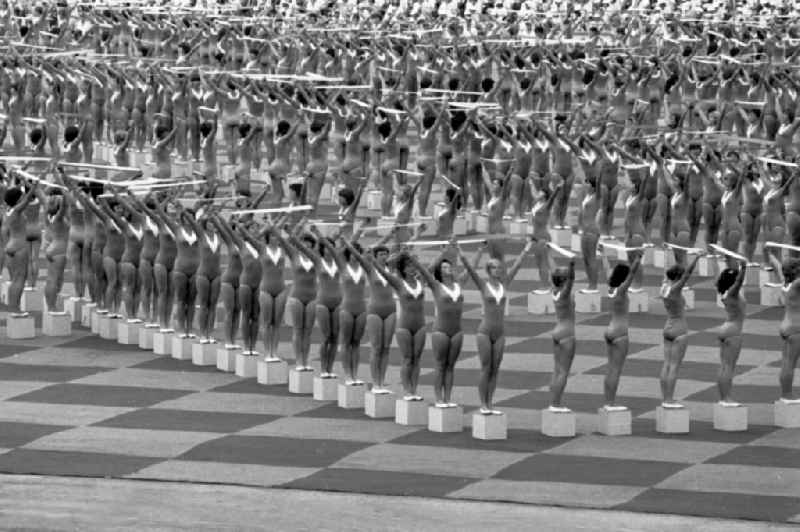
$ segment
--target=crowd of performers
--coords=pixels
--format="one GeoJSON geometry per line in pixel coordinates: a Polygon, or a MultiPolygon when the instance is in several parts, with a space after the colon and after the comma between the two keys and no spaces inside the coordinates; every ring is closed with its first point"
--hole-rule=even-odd
{"type": "Polygon", "coordinates": [[[617,237],[630,258],[608,270],[611,321],[605,336],[610,361],[604,400],[613,409],[618,380],[628,349],[628,290],[641,288],[643,249],[656,243],[668,245],[675,256],[660,292],[667,313],[661,381],[664,406],[676,405],[673,390],[688,338],[683,291],[700,254],[725,252],[728,264],[716,283],[727,317],[720,331],[720,398],[730,403],[732,372],[741,348],[745,304],[741,291],[746,266],[761,263],[784,282],[786,313],[779,330],[785,341],[780,382],[782,399],[792,402],[792,379],[800,348],[800,260],[774,246],[757,246],[762,240],[800,247],[800,182],[797,178],[800,24],[787,8],[736,11],[728,4],[716,18],[646,3],[597,8],[576,1],[559,10],[488,9],[469,3],[387,2],[367,13],[356,8],[292,4],[289,15],[274,9],[123,8],[111,6],[12,6],[2,1],[4,55],[0,86],[5,146],[3,239],[12,306],[17,309],[25,283],[35,283],[40,245],[48,262],[46,304],[54,310],[69,260],[76,290],[112,313],[170,328],[174,304],[178,334],[191,335],[196,306],[199,310],[200,342],[212,342],[216,304],[225,307],[224,342],[254,353],[260,333],[267,357],[277,357],[278,330],[288,312],[297,367],[308,369],[311,329],[319,327],[321,376],[331,378],[337,351],[348,383],[358,383],[359,346],[365,336],[372,349],[372,389],[384,391],[389,344],[394,337],[403,355],[401,376],[405,399],[416,400],[420,361],[429,331],[424,310],[428,288],[437,309],[430,335],[436,366],[436,404],[452,405],[453,372],[462,344],[463,289],[471,282],[480,291],[484,315],[475,336],[483,370],[479,387],[483,412],[489,414],[504,346],[503,320],[509,284],[530,253],[543,282],[551,285],[556,315],[552,408],[558,409],[575,352],[574,286],[576,257],[569,254],[567,267],[553,268],[550,227],[567,227],[568,200],[578,196],[578,227],[588,290],[598,290],[599,247],[617,237]],[[507,233],[507,220],[528,220],[530,235],[522,252],[507,265],[504,251],[514,235],[491,239],[473,256],[462,250],[452,228],[459,214],[472,211],[485,213],[492,236],[507,233]],[[135,153],[148,152],[153,174],[109,183],[69,173],[77,165],[96,162],[95,142],[113,145],[113,165],[130,168],[135,153]],[[379,242],[359,243],[366,228],[355,212],[369,190],[381,191],[381,217],[392,219],[393,229],[379,242]],[[412,250],[421,232],[421,220],[449,242],[433,265],[421,265],[412,250]],[[195,161],[195,202],[187,207],[189,187],[171,186],[173,161],[195,161]],[[339,211],[335,220],[318,220],[317,209],[324,184],[338,186],[339,211]],[[434,183],[445,187],[444,205],[432,218],[434,183]],[[246,210],[307,207],[269,218],[246,210]],[[219,155],[235,168],[231,183],[221,178],[219,155]],[[614,208],[624,205],[624,228],[614,228],[614,208]],[[34,171],[38,156],[54,161],[34,171]]]}

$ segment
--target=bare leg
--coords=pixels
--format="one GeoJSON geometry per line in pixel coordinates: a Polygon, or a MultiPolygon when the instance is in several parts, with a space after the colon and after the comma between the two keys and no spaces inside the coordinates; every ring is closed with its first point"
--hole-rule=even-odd
{"type": "Polygon", "coordinates": [[[447,404],[452,404],[451,398],[452,390],[454,383],[454,375],[455,365],[460,355],[463,341],[463,332],[459,332],[450,337],[449,347],[445,369],[444,382],[444,399],[447,404]]]}
{"type": "Polygon", "coordinates": [[[555,363],[553,376],[550,387],[551,391],[551,406],[558,407],[562,407],[562,398],[571,366],[575,353],[575,340],[572,336],[559,340],[554,340],[554,359],[555,363]]]}
{"type": "Polygon", "coordinates": [[[779,380],[781,388],[781,397],[785,399],[792,399],[793,395],[792,390],[794,373],[800,354],[800,334],[794,334],[785,340],[782,358],[782,364],[780,372],[779,380]]]}
{"type": "Polygon", "coordinates": [[[619,381],[625,360],[628,354],[629,346],[629,337],[626,335],[614,339],[613,341],[607,341],[608,369],[604,381],[605,404],[611,406],[615,404],[619,381]]]}
{"type": "Polygon", "coordinates": [[[664,339],[665,358],[660,377],[660,381],[663,400],[666,403],[674,402],[674,393],[678,375],[678,371],[685,355],[688,341],[687,335],[681,335],[673,340],[664,339]]]}
{"type": "Polygon", "coordinates": [[[722,339],[720,343],[720,352],[721,364],[718,379],[718,388],[721,401],[730,402],[731,398],[732,382],[736,364],[742,347],[742,338],[739,334],[722,339]]]}
{"type": "Polygon", "coordinates": [[[451,338],[443,332],[438,331],[434,331],[431,336],[433,353],[435,358],[436,365],[435,369],[434,390],[437,405],[446,403],[445,394],[445,386],[447,369],[448,357],[451,346],[451,338]]]}

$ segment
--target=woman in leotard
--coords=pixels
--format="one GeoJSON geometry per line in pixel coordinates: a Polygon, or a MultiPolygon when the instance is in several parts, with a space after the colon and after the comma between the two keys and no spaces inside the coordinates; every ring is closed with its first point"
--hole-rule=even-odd
{"type": "Polygon", "coordinates": [[[241,240],[232,229],[237,223],[236,219],[231,220],[230,225],[215,214],[211,219],[226,248],[228,260],[225,269],[220,278],[220,294],[225,312],[225,317],[223,325],[223,331],[225,339],[225,349],[235,349],[239,347],[236,343],[236,332],[239,326],[241,309],[238,297],[239,282],[242,271],[241,247],[240,249],[241,240]]]}
{"type": "MultiPolygon", "coordinates": [[[[540,283],[547,283],[550,279],[551,261],[548,244],[550,240],[549,223],[551,209],[559,197],[558,193],[561,187],[560,183],[553,192],[548,186],[538,193],[531,211],[532,227],[532,235],[534,242],[533,253],[539,275],[539,279],[540,283]]],[[[532,189],[531,194],[534,193],[532,189]]]]}
{"type": "Polygon", "coordinates": [[[309,134],[308,138],[309,156],[309,162],[305,169],[308,175],[305,186],[305,200],[306,204],[311,205],[313,210],[317,210],[316,209],[327,174],[328,168],[329,145],[328,138],[332,122],[329,120],[321,121],[315,120],[308,125],[309,134]]]}
{"type": "Polygon", "coordinates": [[[679,369],[687,349],[688,339],[688,326],[684,313],[686,303],[683,294],[683,290],[697,263],[699,256],[695,256],[686,268],[678,263],[665,271],[665,279],[660,289],[660,293],[667,315],[666,323],[663,330],[664,348],[664,361],[660,375],[660,381],[662,396],[662,406],[669,408],[678,408],[683,407],[673,398],[679,369]]]}
{"type": "Polygon", "coordinates": [[[461,254],[461,263],[481,293],[482,303],[482,319],[477,329],[476,340],[481,366],[481,373],[478,388],[481,404],[480,412],[485,415],[502,413],[493,409],[493,398],[496,388],[500,365],[504,354],[505,342],[504,323],[507,301],[506,291],[516,276],[525,258],[533,246],[533,242],[529,241],[511,266],[506,272],[504,262],[492,258],[487,261],[486,268],[487,279],[483,280],[476,271],[483,250],[478,251],[473,265],[461,254]]]}
{"type": "Polygon", "coordinates": [[[759,234],[761,227],[761,217],[763,209],[764,184],[754,165],[745,172],[742,181],[742,194],[741,217],[743,232],[742,253],[751,264],[755,254],[759,234]]]}
{"type": "Polygon", "coordinates": [[[610,322],[604,334],[607,349],[608,367],[604,381],[605,408],[612,411],[615,407],[616,397],[620,377],[629,349],[629,300],[628,291],[640,267],[640,257],[637,257],[631,265],[620,263],[616,265],[609,276],[608,282],[610,303],[610,322]]]}
{"type": "MultiPolygon", "coordinates": [[[[284,248],[290,260],[293,274],[293,282],[291,291],[288,296],[287,309],[290,314],[293,332],[292,340],[295,357],[296,369],[301,370],[307,370],[310,366],[308,361],[310,346],[310,338],[316,318],[318,289],[317,274],[322,267],[318,260],[319,255],[313,249],[318,245],[316,240],[310,233],[305,233],[299,238],[289,232],[290,228],[284,227],[288,234],[288,241],[292,245],[284,248]]],[[[320,378],[336,378],[332,373],[323,371],[320,378]]]]}
{"type": "Polygon", "coordinates": [[[158,251],[154,260],[153,273],[155,284],[157,317],[162,333],[173,332],[171,325],[171,316],[174,299],[174,284],[172,276],[178,252],[177,238],[176,233],[179,229],[179,225],[167,215],[162,206],[157,203],[152,208],[144,201],[142,205],[150,218],[155,224],[158,229],[158,251]]]}
{"type": "MultiPolygon", "coordinates": [[[[796,174],[788,174],[781,172],[774,179],[770,179],[772,184],[764,196],[764,204],[762,218],[762,229],[765,242],[784,242],[786,233],[785,198],[787,191],[796,177],[796,174]]],[[[765,245],[763,248],[764,259],[764,263],[768,269],[770,269],[769,250],[765,245]]],[[[780,260],[780,253],[778,253],[778,259],[780,260]]],[[[780,248],[774,251],[780,252],[780,248]]]]}
{"type": "MultiPolygon", "coordinates": [[[[365,316],[362,332],[366,332],[371,345],[371,359],[370,366],[372,382],[372,393],[377,394],[391,393],[386,387],[385,377],[388,366],[388,357],[390,344],[395,332],[396,322],[396,307],[391,286],[385,278],[373,268],[357,246],[346,239],[341,239],[350,257],[345,257],[350,264],[348,268],[357,273],[359,267],[368,277],[369,287],[369,301],[366,307],[365,316]],[[352,266],[353,259],[358,266],[352,266]]],[[[386,263],[389,253],[388,248],[381,246],[372,247],[371,254],[382,267],[386,267],[386,263]]],[[[352,297],[345,290],[345,300],[351,297],[353,306],[357,308],[358,300],[352,297]]],[[[353,296],[357,296],[359,291],[355,290],[353,296]]],[[[344,302],[342,312],[346,311],[344,302]]],[[[339,331],[343,331],[345,327],[341,326],[339,331]]]]}
{"type": "Polygon", "coordinates": [[[596,177],[592,175],[585,175],[585,182],[588,187],[586,194],[580,204],[578,215],[578,224],[580,231],[581,252],[587,277],[587,290],[597,290],[598,281],[597,246],[600,236],[600,231],[597,221],[597,216],[602,200],[601,195],[604,188],[598,190],[596,177]]]}
{"type": "Polygon", "coordinates": [[[45,240],[47,244],[45,251],[45,256],[48,264],[47,275],[44,292],[46,307],[47,311],[58,311],[57,306],[58,295],[63,287],[64,275],[70,228],[69,215],[69,205],[60,189],[51,188],[47,197],[37,186],[35,189],[40,202],[46,208],[45,240]]]}
{"type": "Polygon", "coordinates": [[[137,317],[139,306],[141,287],[140,277],[138,268],[143,252],[144,222],[145,216],[133,205],[129,203],[123,198],[115,196],[116,200],[125,208],[125,214],[119,217],[118,225],[122,228],[125,236],[125,248],[119,264],[119,272],[122,304],[125,310],[124,315],[129,321],[138,322],[137,317]]]}
{"type": "MultiPolygon", "coordinates": [[[[742,185],[743,179],[736,173],[730,170],[725,173],[723,178],[725,189],[721,198],[721,228],[719,241],[724,248],[734,252],[738,251],[743,232],[741,220],[741,205],[742,185]]],[[[735,265],[731,258],[726,256],[725,260],[729,268],[735,265]]]]}
{"type": "MultiPolygon", "coordinates": [[[[442,256],[435,262],[430,271],[419,264],[412,255],[411,262],[418,270],[433,294],[436,311],[435,321],[432,333],[432,348],[436,363],[434,386],[437,407],[453,407],[457,405],[450,400],[454,381],[454,373],[455,365],[460,355],[463,341],[463,333],[461,325],[464,298],[461,285],[455,275],[451,262],[442,256]]],[[[460,250],[456,246],[456,251],[460,256],[460,250]]]]}
{"type": "Polygon", "coordinates": [[[123,228],[127,225],[123,222],[123,207],[117,199],[109,201],[104,197],[100,197],[96,207],[92,208],[91,202],[85,203],[85,207],[92,209],[97,219],[102,219],[106,228],[106,242],[104,247],[102,260],[105,277],[105,309],[110,312],[111,317],[120,317],[119,313],[122,300],[121,277],[121,272],[120,268],[126,247],[126,235],[123,228]]]}
{"type": "MultiPolygon", "coordinates": [[[[342,292],[341,279],[343,273],[337,263],[337,252],[334,242],[320,234],[316,228],[312,227],[312,233],[316,238],[318,244],[316,250],[311,250],[318,268],[317,274],[318,291],[316,305],[316,319],[322,338],[320,349],[321,373],[325,375],[332,375],[335,358],[340,327],[340,307],[342,300],[342,292]]],[[[348,376],[347,384],[361,384],[348,376]]],[[[344,367],[349,372],[350,368],[344,367]]]]}
{"type": "Polygon", "coordinates": [[[288,291],[284,277],[286,258],[286,243],[272,224],[268,224],[256,238],[247,233],[242,234],[250,248],[255,249],[260,257],[262,274],[260,285],[259,304],[263,329],[263,341],[265,349],[265,359],[270,360],[278,360],[277,349],[280,337],[279,331],[282,324],[287,301],[288,291]]]}
{"type": "Polygon", "coordinates": [[[243,224],[237,224],[236,228],[241,241],[239,245],[242,263],[242,271],[239,278],[238,299],[241,309],[241,333],[244,346],[243,355],[257,355],[256,346],[258,335],[260,312],[259,298],[260,294],[260,285],[263,274],[262,266],[257,248],[253,246],[250,240],[255,240],[248,232],[243,224]]]}
{"type": "Polygon", "coordinates": [[[360,137],[361,133],[367,125],[369,121],[363,116],[349,116],[346,121],[346,131],[344,136],[345,144],[345,157],[340,167],[340,173],[339,177],[341,184],[355,190],[357,180],[364,177],[364,145],[360,137]]]}
{"type": "Polygon", "coordinates": [[[564,412],[570,410],[562,405],[562,398],[575,353],[575,310],[572,292],[575,276],[575,261],[573,256],[570,260],[568,268],[559,268],[554,271],[551,278],[552,285],[551,289],[554,302],[556,325],[552,333],[554,352],[554,370],[550,387],[551,395],[551,403],[549,409],[555,412],[564,412]]]}
{"type": "Polygon", "coordinates": [[[402,252],[394,258],[389,260],[387,264],[394,263],[397,274],[391,272],[374,257],[369,258],[372,268],[376,275],[380,275],[393,289],[398,301],[398,308],[397,324],[395,336],[402,356],[401,373],[401,378],[405,401],[421,401],[422,397],[416,394],[419,377],[421,356],[425,345],[426,333],[424,306],[425,297],[423,284],[419,280],[417,270],[413,264],[407,252],[402,252]]]}
{"type": "Polygon", "coordinates": [[[411,110],[407,109],[408,116],[414,122],[419,133],[419,144],[416,156],[417,170],[423,174],[420,178],[422,182],[418,197],[418,211],[420,216],[426,216],[432,186],[436,173],[436,159],[438,140],[437,134],[444,115],[444,108],[438,113],[434,113],[432,109],[424,109],[422,119],[418,120],[411,110]]]}
{"type": "Polygon", "coordinates": [[[236,143],[238,159],[234,177],[236,194],[244,195],[250,193],[251,174],[254,160],[254,147],[257,137],[261,131],[260,126],[255,125],[247,122],[243,122],[236,128],[238,132],[239,138],[236,143]]]}
{"type": "Polygon", "coordinates": [[[177,201],[175,205],[179,211],[177,216],[179,223],[174,230],[177,252],[171,276],[173,290],[176,307],[176,321],[180,339],[194,337],[191,333],[194,321],[195,305],[197,295],[196,284],[196,276],[200,263],[200,237],[197,225],[195,212],[191,209],[182,209],[177,201]]]}
{"type": "Polygon", "coordinates": [[[220,237],[214,226],[210,213],[198,213],[198,222],[195,229],[200,245],[200,260],[195,279],[198,309],[197,308],[200,342],[202,344],[210,344],[216,342],[213,335],[217,303],[220,295],[221,273],[220,237]]]}
{"type": "Polygon", "coordinates": [[[731,398],[732,384],[736,363],[739,357],[742,345],[743,324],[745,316],[746,301],[741,291],[745,278],[747,267],[746,261],[739,261],[738,270],[728,268],[721,272],[717,280],[716,287],[726,313],[726,319],[719,330],[718,336],[720,343],[720,358],[721,364],[717,382],[720,396],[720,403],[726,406],[739,406],[731,398]]]}
{"type": "MultiPolygon", "coordinates": [[[[172,149],[172,145],[176,132],[175,127],[171,130],[163,125],[156,125],[154,130],[155,138],[152,147],[152,158],[156,166],[156,170],[154,176],[158,179],[171,179],[171,169],[172,159],[171,155],[172,149]]],[[[182,120],[177,117],[176,120],[182,120]]]]}
{"type": "Polygon", "coordinates": [[[8,297],[8,306],[19,315],[26,316],[27,313],[20,313],[20,303],[26,279],[30,250],[26,237],[26,225],[25,210],[34,198],[34,185],[28,184],[24,193],[18,186],[10,188],[5,191],[4,199],[7,206],[3,227],[7,227],[8,235],[5,245],[6,263],[9,272],[10,282],[8,297]]]}
{"type": "Polygon", "coordinates": [[[268,186],[272,191],[272,196],[270,204],[279,205],[283,199],[283,182],[286,178],[291,168],[291,164],[292,140],[298,127],[299,123],[291,124],[285,120],[281,120],[276,127],[274,139],[275,157],[270,163],[267,169],[269,176],[270,182],[268,186]]]}
{"type": "MultiPolygon", "coordinates": [[[[482,174],[484,185],[491,195],[486,205],[488,234],[498,237],[506,233],[504,221],[505,217],[507,199],[510,188],[512,167],[508,166],[506,173],[502,178],[496,176],[490,177],[492,174],[484,167],[482,174]]],[[[500,238],[493,238],[489,243],[488,248],[489,256],[502,262],[504,255],[503,247],[504,243],[504,239],[500,238]]]]}

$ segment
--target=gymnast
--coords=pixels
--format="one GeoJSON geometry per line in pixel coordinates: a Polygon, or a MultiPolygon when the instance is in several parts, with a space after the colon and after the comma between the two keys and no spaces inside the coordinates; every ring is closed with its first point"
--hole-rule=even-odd
{"type": "MultiPolygon", "coordinates": [[[[677,264],[667,269],[665,273],[665,278],[660,290],[660,294],[667,314],[667,320],[663,330],[664,348],[664,361],[660,376],[660,381],[663,401],[662,406],[666,408],[682,408],[681,404],[674,399],[674,393],[679,369],[687,349],[688,339],[688,326],[684,313],[686,303],[683,294],[683,290],[697,263],[700,255],[696,255],[687,267],[677,264]]],[[[697,250],[683,250],[695,254],[697,250]]]]}
{"type": "Polygon", "coordinates": [[[800,354],[800,258],[786,258],[781,265],[775,255],[770,254],[771,262],[783,284],[784,308],[784,314],[779,330],[783,342],[782,361],[779,377],[781,392],[780,401],[787,404],[800,404],[800,400],[793,393],[793,384],[794,374],[800,354]]]}
{"type": "Polygon", "coordinates": [[[573,255],[567,268],[558,268],[554,270],[551,279],[552,286],[551,290],[554,303],[556,318],[556,326],[552,332],[554,351],[554,371],[550,387],[551,393],[551,403],[548,410],[555,412],[569,412],[569,408],[563,407],[562,398],[575,353],[575,310],[572,292],[575,276],[575,261],[573,255]]]}
{"type": "Polygon", "coordinates": [[[533,247],[533,241],[529,240],[515,261],[507,271],[503,262],[495,258],[490,258],[486,265],[487,280],[483,280],[476,271],[484,248],[479,250],[472,265],[464,256],[460,255],[461,261],[466,271],[480,291],[482,300],[482,319],[476,332],[476,342],[481,364],[481,375],[478,386],[481,404],[480,414],[488,415],[502,413],[493,409],[493,398],[497,383],[499,368],[504,354],[505,342],[504,321],[508,299],[506,291],[514,280],[525,258],[533,247]]]}
{"type": "Polygon", "coordinates": [[[257,241],[249,233],[247,228],[241,223],[236,225],[237,234],[232,234],[240,250],[242,269],[239,280],[238,299],[241,310],[241,333],[244,346],[243,355],[256,355],[260,314],[260,287],[263,271],[258,249],[252,244],[257,241]]]}
{"type": "Polygon", "coordinates": [[[217,343],[213,335],[217,304],[220,295],[221,277],[221,266],[220,237],[214,226],[212,215],[208,210],[198,210],[198,217],[195,229],[200,245],[200,261],[195,277],[197,309],[201,345],[217,343]]]}
{"type": "Polygon", "coordinates": [[[171,276],[176,305],[176,317],[177,327],[180,332],[180,338],[191,338],[195,336],[191,333],[194,321],[195,306],[197,295],[196,275],[200,264],[201,254],[200,231],[194,210],[189,208],[182,208],[180,202],[175,202],[179,223],[172,230],[176,237],[177,252],[171,276]]]}
{"type": "Polygon", "coordinates": [[[26,237],[27,233],[27,223],[25,215],[25,211],[34,198],[35,185],[28,183],[24,192],[19,186],[8,188],[5,192],[4,199],[7,206],[3,225],[9,233],[5,245],[6,264],[10,278],[8,301],[9,307],[15,312],[14,316],[28,316],[27,312],[20,312],[20,304],[28,271],[30,247],[26,237]]]}
{"type": "Polygon", "coordinates": [[[69,205],[60,188],[51,188],[46,196],[38,186],[34,188],[41,204],[45,206],[46,221],[45,228],[45,240],[47,244],[45,251],[45,256],[48,264],[47,275],[44,292],[46,309],[51,312],[56,311],[58,296],[63,286],[65,268],[67,260],[66,256],[69,240],[70,226],[69,205]]]}
{"type": "MultiPolygon", "coordinates": [[[[631,265],[624,263],[617,263],[608,278],[610,305],[610,319],[609,324],[604,334],[606,344],[608,360],[608,367],[604,382],[605,409],[609,411],[624,409],[615,405],[617,391],[622,370],[629,351],[629,290],[641,265],[641,255],[637,255],[631,265]]],[[[607,255],[603,254],[603,260],[606,265],[605,270],[609,271],[607,255]]]]}
{"type": "Polygon", "coordinates": [[[151,207],[145,200],[141,204],[148,216],[155,224],[158,230],[158,251],[154,260],[153,273],[155,284],[157,317],[162,333],[169,333],[173,332],[170,321],[174,299],[174,285],[172,276],[178,252],[178,246],[176,232],[179,228],[177,223],[170,218],[164,211],[162,206],[157,202],[151,207]]]}
{"type": "MultiPolygon", "coordinates": [[[[287,309],[290,314],[293,332],[292,340],[296,367],[297,371],[308,371],[311,367],[309,363],[310,338],[316,318],[318,290],[318,272],[322,267],[319,261],[319,254],[314,251],[318,241],[309,233],[305,233],[299,238],[285,226],[288,237],[287,243],[291,244],[283,247],[289,257],[292,267],[293,279],[292,288],[287,299],[287,309]]],[[[336,378],[332,373],[323,371],[319,377],[323,378],[336,378]]],[[[297,224],[298,232],[303,224],[297,224]]],[[[333,347],[335,351],[335,337],[333,347]]],[[[329,322],[331,317],[327,315],[329,322]]]]}
{"type": "Polygon", "coordinates": [[[395,336],[403,359],[401,366],[401,379],[405,401],[423,401],[422,397],[417,394],[421,356],[424,349],[426,337],[426,327],[424,311],[424,287],[420,281],[418,271],[407,252],[403,251],[383,264],[380,263],[381,258],[368,256],[374,274],[379,275],[391,286],[397,299],[397,322],[395,336]],[[393,263],[397,274],[390,272],[387,266],[393,263]]]}
{"type": "Polygon", "coordinates": [[[745,316],[746,301],[741,291],[745,278],[747,267],[747,262],[743,257],[739,260],[738,270],[727,268],[721,272],[717,280],[716,287],[726,313],[726,319],[719,330],[720,354],[721,364],[717,382],[720,396],[720,403],[724,406],[739,406],[731,397],[732,383],[736,365],[742,346],[743,323],[745,316]]]}
{"type": "Polygon", "coordinates": [[[243,269],[241,255],[240,240],[234,233],[232,228],[236,226],[237,222],[236,218],[231,219],[230,225],[223,220],[216,213],[211,215],[211,220],[227,250],[227,264],[220,278],[220,295],[225,311],[225,317],[223,325],[223,333],[225,337],[225,349],[238,349],[239,347],[236,343],[236,331],[239,326],[241,309],[238,294],[240,277],[243,269]]]}
{"type": "MultiPolygon", "coordinates": [[[[321,375],[334,375],[333,368],[335,360],[340,327],[340,307],[343,299],[341,282],[342,272],[337,263],[337,250],[333,241],[321,235],[316,227],[312,226],[311,231],[317,242],[316,250],[309,249],[317,267],[317,278],[318,290],[316,302],[316,320],[322,336],[320,348],[321,375]]],[[[348,374],[346,384],[351,385],[363,383],[349,377],[350,368],[346,364],[345,368],[348,374]]]]}

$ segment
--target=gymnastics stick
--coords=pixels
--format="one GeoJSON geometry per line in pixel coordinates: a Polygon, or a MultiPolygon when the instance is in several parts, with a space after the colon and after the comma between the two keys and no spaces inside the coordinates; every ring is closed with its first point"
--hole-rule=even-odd
{"type": "MultiPolygon", "coordinates": [[[[404,242],[404,245],[420,246],[425,247],[425,246],[446,245],[450,244],[454,241],[450,240],[432,240],[424,241],[419,240],[415,241],[404,242]]],[[[460,244],[464,244],[481,243],[485,242],[489,238],[478,238],[476,239],[472,239],[456,240],[455,243],[460,244]]]]}
{"type": "Polygon", "coordinates": [[[312,209],[312,206],[308,205],[298,205],[300,206],[282,207],[276,208],[254,209],[250,209],[238,210],[232,211],[232,214],[241,214],[274,213],[282,213],[295,212],[308,211],[312,209]]]}
{"type": "Polygon", "coordinates": [[[610,243],[605,241],[601,241],[597,243],[603,247],[611,249],[615,249],[621,251],[632,251],[643,250],[644,246],[628,247],[618,244],[610,243]]]}
{"type": "Polygon", "coordinates": [[[421,172],[410,170],[395,169],[394,172],[403,174],[419,176],[425,175],[421,172]]]}
{"type": "Polygon", "coordinates": [[[722,254],[743,262],[748,262],[746,257],[733,252],[723,247],[716,244],[711,244],[708,246],[722,254]]]}
{"type": "Polygon", "coordinates": [[[136,167],[113,166],[107,165],[100,165],[89,163],[63,162],[58,163],[63,166],[72,167],[84,168],[97,169],[110,170],[122,172],[141,172],[142,170],[136,167]]]}
{"type": "Polygon", "coordinates": [[[665,246],[674,249],[682,250],[688,252],[693,252],[698,253],[702,251],[703,250],[699,248],[680,246],[675,244],[669,243],[664,243],[665,246]]]}
{"type": "Polygon", "coordinates": [[[439,177],[453,188],[460,191],[461,187],[452,182],[451,180],[444,175],[439,173],[439,177]]]}
{"type": "Polygon", "coordinates": [[[23,156],[0,156],[0,161],[17,162],[27,161],[34,162],[49,162],[54,159],[47,157],[23,156]]]}
{"type": "Polygon", "coordinates": [[[765,157],[757,157],[757,159],[763,162],[768,163],[775,164],[783,166],[792,167],[798,167],[799,165],[795,163],[792,163],[777,159],[765,157]]]}
{"type": "Polygon", "coordinates": [[[776,248],[785,249],[793,251],[800,251],[800,247],[786,244],[769,241],[764,244],[764,247],[776,248]]]}
{"type": "MultiPolygon", "coordinates": [[[[136,185],[130,185],[129,188],[137,190],[142,189],[165,188],[175,188],[183,186],[199,184],[204,184],[208,181],[204,180],[195,180],[191,181],[186,181],[163,183],[159,183],[136,185]]],[[[115,184],[112,181],[111,184],[115,184]]]]}
{"type": "Polygon", "coordinates": [[[563,248],[560,246],[552,242],[547,242],[547,246],[558,253],[567,258],[571,259],[575,258],[576,254],[563,248]]]}
{"type": "Polygon", "coordinates": [[[67,187],[60,185],[52,183],[46,181],[23,170],[14,168],[14,171],[19,174],[26,179],[36,182],[46,187],[59,189],[63,190],[67,190],[67,187]]]}
{"type": "Polygon", "coordinates": [[[22,119],[23,121],[37,124],[41,124],[45,123],[45,120],[41,118],[29,117],[23,117],[22,119]]]}
{"type": "Polygon", "coordinates": [[[403,227],[414,227],[419,226],[424,224],[424,222],[412,222],[404,224],[388,224],[378,225],[362,229],[362,231],[366,233],[375,231],[381,229],[391,229],[403,227]]]}

